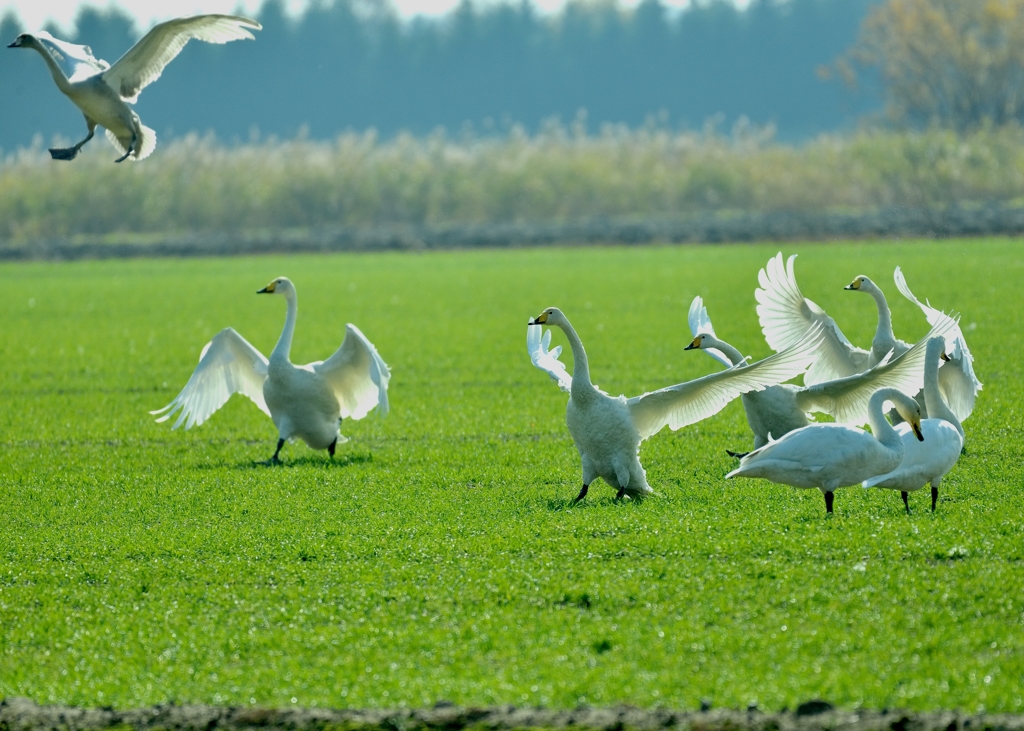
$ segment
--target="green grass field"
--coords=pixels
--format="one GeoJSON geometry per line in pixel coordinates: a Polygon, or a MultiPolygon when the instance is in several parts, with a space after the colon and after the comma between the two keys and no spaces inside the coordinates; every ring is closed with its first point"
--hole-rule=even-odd
{"type": "Polygon", "coordinates": [[[844,488],[828,520],[820,493],[723,477],[734,462],[724,452],[750,442],[740,403],[691,428],[658,434],[643,445],[641,456],[657,496],[641,504],[613,502],[614,491],[598,481],[584,505],[567,507],[579,488],[580,464],[564,424],[565,398],[525,353],[525,321],[549,304],[562,307],[582,336],[601,387],[630,395],[708,373],[720,367],[704,354],[687,351],[686,309],[693,295],[703,295],[719,334],[756,358],[768,354],[754,311],[755,274],[779,246],[608,248],[17,265],[0,267],[5,286],[0,467],[0,693],[49,702],[125,707],[166,701],[283,706],[414,706],[446,699],[460,704],[696,706],[703,697],[718,706],[782,708],[818,695],[846,707],[1024,711],[1024,479],[1019,442],[1024,426],[1020,356],[1024,262],[1019,241],[976,241],[790,246],[804,293],[829,310],[856,344],[869,343],[876,316],[870,297],[841,290],[856,274],[868,274],[890,294],[896,335],[914,341],[928,330],[920,311],[897,295],[890,276],[900,263],[917,295],[960,314],[985,388],[967,424],[967,453],[947,479],[934,516],[919,493],[907,518],[897,493],[844,488]],[[238,396],[198,430],[173,432],[146,413],[168,402],[189,377],[205,341],[229,324],[268,354],[282,326],[285,302],[253,293],[280,273],[297,283],[300,312],[293,359],[319,360],[336,349],[347,320],[359,325],[393,368],[390,417],[343,424],[350,439],[333,462],[299,443],[286,446],[282,468],[262,467],[277,439],[271,421],[238,396]]]}

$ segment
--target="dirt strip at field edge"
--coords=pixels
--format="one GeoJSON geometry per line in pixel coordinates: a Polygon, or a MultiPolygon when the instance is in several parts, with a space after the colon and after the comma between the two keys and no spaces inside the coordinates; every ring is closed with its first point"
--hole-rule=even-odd
{"type": "Polygon", "coordinates": [[[989,714],[967,714],[950,711],[919,713],[899,710],[853,711],[835,709],[827,702],[815,700],[800,705],[796,710],[771,713],[717,709],[694,711],[647,710],[626,706],[607,708],[582,707],[571,710],[511,707],[465,708],[445,703],[422,709],[347,709],[228,707],[200,705],[161,705],[139,709],[83,708],[37,704],[26,698],[7,698],[0,702],[0,731],[90,731],[102,729],[160,729],[168,731],[204,731],[264,728],[295,730],[350,729],[392,731],[459,731],[463,729],[490,729],[567,728],[607,730],[678,728],[696,731],[1024,731],[1024,715],[989,714]]]}

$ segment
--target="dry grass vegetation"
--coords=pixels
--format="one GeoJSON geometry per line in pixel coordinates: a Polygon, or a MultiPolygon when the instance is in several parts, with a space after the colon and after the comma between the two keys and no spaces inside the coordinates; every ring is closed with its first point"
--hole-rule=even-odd
{"type": "Polygon", "coordinates": [[[0,159],[0,241],[12,246],[36,240],[95,235],[267,230],[326,225],[437,224],[567,221],[600,218],[671,218],[711,211],[843,210],[960,205],[987,202],[1013,203],[1024,194],[1024,130],[1016,127],[981,130],[965,136],[939,130],[905,133],[866,131],[847,136],[823,136],[799,146],[783,145],[761,130],[739,128],[730,135],[612,127],[590,136],[580,128],[551,124],[533,137],[517,129],[502,138],[401,136],[384,142],[372,133],[343,135],[332,141],[270,141],[227,148],[210,138],[189,137],[162,147],[157,156],[141,165],[114,165],[112,152],[100,141],[72,164],[53,163],[41,145],[0,159]]]}

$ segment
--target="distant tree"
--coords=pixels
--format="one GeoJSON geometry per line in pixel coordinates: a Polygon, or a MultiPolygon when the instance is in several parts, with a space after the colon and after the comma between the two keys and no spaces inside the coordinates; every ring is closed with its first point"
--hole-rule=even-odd
{"type": "Polygon", "coordinates": [[[913,124],[937,124],[958,130],[966,130],[986,124],[1003,125],[1012,122],[1024,122],[1024,0],[890,0],[870,12],[864,21],[858,43],[840,64],[849,76],[856,74],[856,66],[877,68],[880,72],[889,115],[897,121],[913,124]]]}

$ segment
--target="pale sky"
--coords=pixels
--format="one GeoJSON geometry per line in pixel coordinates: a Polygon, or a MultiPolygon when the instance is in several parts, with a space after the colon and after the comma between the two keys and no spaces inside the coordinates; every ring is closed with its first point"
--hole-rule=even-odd
{"type": "MultiPolygon", "coordinates": [[[[112,4],[120,7],[136,18],[140,30],[150,27],[153,23],[174,17],[202,13],[255,13],[263,0],[118,0],[112,3],[105,0],[84,3],[76,0],[0,0],[0,18],[8,11],[13,10],[28,30],[39,30],[47,21],[55,21],[61,29],[71,29],[79,6],[85,4],[105,8],[112,4]]],[[[458,0],[391,0],[403,18],[418,15],[440,15],[446,13],[458,4],[458,0]]],[[[564,4],[564,0],[534,0],[534,5],[544,12],[555,12],[564,4]]],[[[306,5],[306,0],[284,0],[290,12],[297,15],[306,5]]],[[[670,7],[683,7],[688,4],[689,0],[662,0],[670,7]]],[[[634,6],[639,0],[620,0],[623,5],[634,6]]],[[[745,6],[750,0],[735,0],[740,7],[745,6]]]]}

